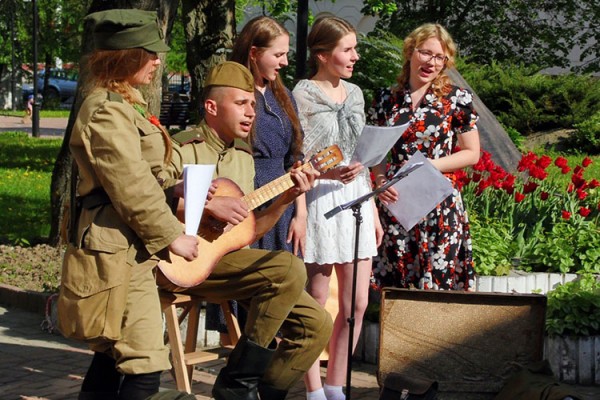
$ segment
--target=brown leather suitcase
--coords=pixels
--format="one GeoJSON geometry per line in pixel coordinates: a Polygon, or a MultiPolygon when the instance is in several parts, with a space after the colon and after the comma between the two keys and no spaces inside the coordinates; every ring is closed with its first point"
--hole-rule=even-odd
{"type": "Polygon", "coordinates": [[[380,318],[381,323],[378,371],[378,380],[381,386],[387,375],[392,372],[427,378],[439,382],[439,400],[486,400],[493,399],[507,380],[521,365],[542,360],[546,303],[546,297],[542,295],[462,292],[452,291],[427,291],[389,288],[383,290],[380,318]]]}

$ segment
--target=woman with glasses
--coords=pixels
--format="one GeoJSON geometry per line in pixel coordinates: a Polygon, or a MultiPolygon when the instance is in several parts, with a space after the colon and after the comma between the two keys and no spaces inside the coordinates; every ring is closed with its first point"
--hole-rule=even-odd
{"type": "Polygon", "coordinates": [[[381,187],[418,150],[453,183],[454,191],[414,227],[407,232],[384,206],[397,200],[402,194],[391,187],[379,196],[379,213],[385,233],[379,259],[373,266],[373,286],[377,288],[392,287],[446,290],[472,290],[474,276],[471,239],[468,219],[453,172],[474,164],[478,161],[480,153],[479,137],[476,124],[478,118],[473,108],[472,94],[467,90],[452,85],[446,73],[447,69],[453,67],[456,47],[449,33],[439,24],[424,24],[416,29],[405,39],[403,49],[404,63],[395,87],[382,90],[376,97],[368,114],[371,123],[388,126],[410,123],[408,128],[392,149],[389,163],[384,162],[373,169],[376,187],[381,187]]]}

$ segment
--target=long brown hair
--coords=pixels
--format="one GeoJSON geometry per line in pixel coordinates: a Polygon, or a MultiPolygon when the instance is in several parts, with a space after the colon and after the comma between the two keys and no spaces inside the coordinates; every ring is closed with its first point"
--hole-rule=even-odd
{"type": "Polygon", "coordinates": [[[447,68],[452,68],[455,64],[456,46],[452,38],[445,28],[439,24],[428,23],[420,26],[410,33],[404,40],[403,53],[404,61],[401,72],[397,78],[398,86],[397,90],[404,90],[404,87],[408,84],[410,76],[410,62],[415,49],[427,40],[431,38],[437,38],[441,44],[445,54],[448,58],[442,70],[432,83],[432,89],[435,95],[440,98],[449,93],[451,89],[451,82],[446,73],[447,68]]]}
{"type": "MultiPolygon", "coordinates": [[[[256,63],[251,59],[250,54],[252,47],[256,48],[259,56],[270,46],[273,40],[280,36],[284,35],[289,37],[289,32],[279,23],[273,19],[265,16],[259,16],[248,21],[235,41],[232,51],[231,60],[239,63],[247,67],[255,78],[262,79],[256,63]]],[[[279,75],[277,75],[276,80],[267,82],[271,88],[278,103],[283,109],[290,121],[293,133],[292,152],[295,158],[299,158],[302,147],[303,136],[299,119],[290,97],[279,75]]],[[[256,135],[253,129],[249,138],[251,144],[254,140],[256,135]]]]}
{"type": "Polygon", "coordinates": [[[309,72],[309,78],[312,78],[318,71],[318,55],[324,53],[331,53],[335,48],[340,40],[345,36],[351,33],[356,34],[356,30],[350,23],[343,19],[336,17],[329,16],[323,17],[316,20],[313,25],[307,39],[307,45],[310,51],[308,60],[309,72]]]}
{"type": "MultiPolygon", "coordinates": [[[[133,48],[131,49],[109,50],[96,50],[90,54],[86,61],[90,74],[91,81],[88,89],[103,88],[121,95],[129,104],[134,105],[142,106],[143,100],[130,84],[129,79],[135,75],[146,63],[152,60],[156,55],[141,48],[133,48]]],[[[164,160],[166,164],[170,161],[172,153],[172,147],[170,138],[165,128],[161,124],[160,128],[166,148],[164,160]]]]}

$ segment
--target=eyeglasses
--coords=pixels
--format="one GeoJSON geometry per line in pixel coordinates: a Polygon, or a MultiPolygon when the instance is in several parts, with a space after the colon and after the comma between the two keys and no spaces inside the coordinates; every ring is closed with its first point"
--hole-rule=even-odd
{"type": "Polygon", "coordinates": [[[439,55],[435,55],[431,52],[427,50],[423,50],[416,48],[415,49],[419,56],[420,61],[423,62],[429,62],[434,59],[434,65],[443,65],[448,61],[448,57],[447,56],[439,55]]]}

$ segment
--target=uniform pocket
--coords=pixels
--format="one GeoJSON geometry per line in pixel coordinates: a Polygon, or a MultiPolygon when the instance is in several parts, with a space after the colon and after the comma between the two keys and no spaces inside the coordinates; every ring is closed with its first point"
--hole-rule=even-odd
{"type": "Polygon", "coordinates": [[[104,205],[95,209],[82,211],[82,220],[89,222],[82,226],[81,247],[86,249],[109,253],[116,253],[128,249],[137,238],[133,231],[121,218],[116,212],[112,205],[104,205]],[[90,217],[86,217],[86,213],[90,213],[90,217]]]}
{"type": "Polygon", "coordinates": [[[128,249],[112,253],[100,252],[87,249],[77,249],[70,245],[65,255],[58,306],[59,329],[64,335],[75,339],[86,340],[98,338],[104,338],[114,340],[120,338],[122,321],[126,305],[129,282],[131,274],[131,267],[127,262],[128,249]]]}

